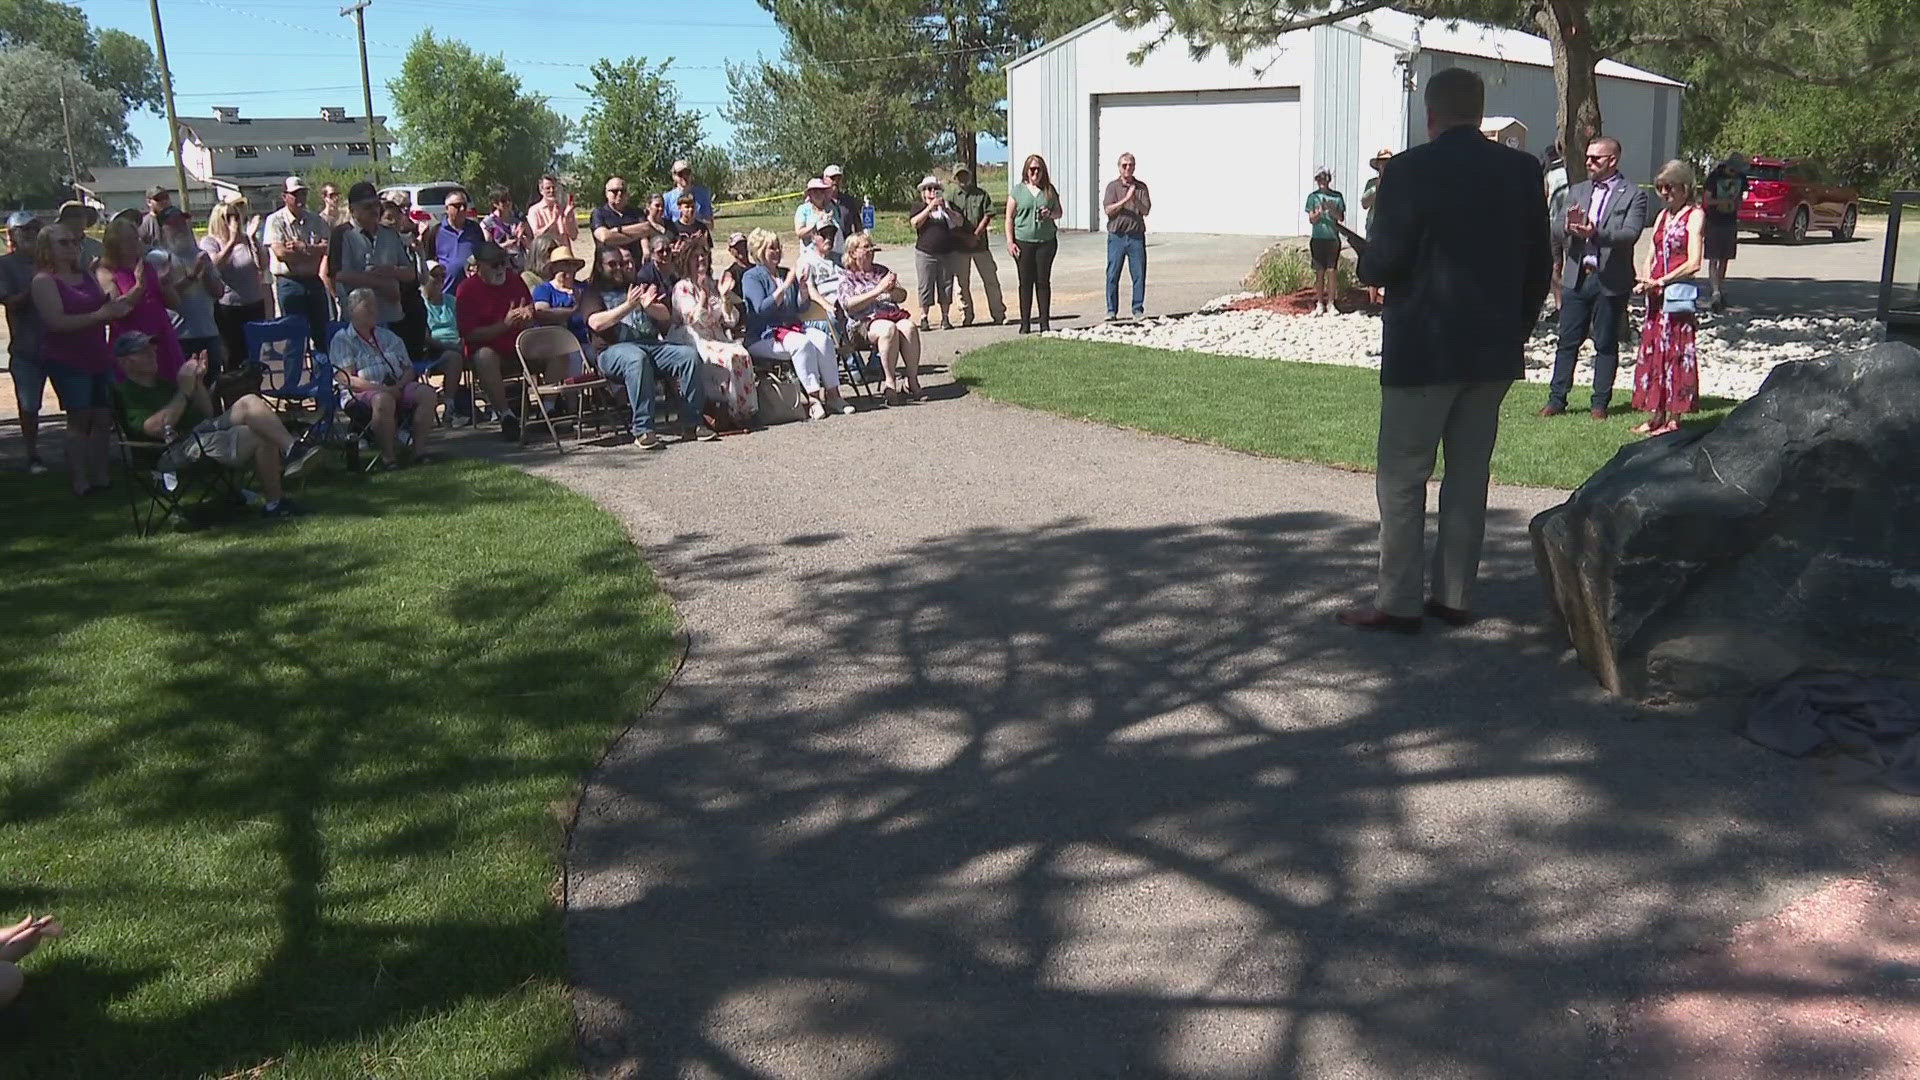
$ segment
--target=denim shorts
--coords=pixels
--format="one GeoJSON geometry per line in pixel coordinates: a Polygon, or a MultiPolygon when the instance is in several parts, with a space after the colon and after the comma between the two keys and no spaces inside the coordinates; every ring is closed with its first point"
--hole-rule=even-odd
{"type": "Polygon", "coordinates": [[[92,409],[104,410],[112,407],[111,382],[108,376],[83,373],[56,366],[47,371],[48,380],[52,383],[63,412],[69,414],[92,409]]]}
{"type": "Polygon", "coordinates": [[[22,414],[38,414],[42,408],[47,377],[36,358],[29,356],[12,356],[9,361],[10,375],[18,408],[22,414]]]}

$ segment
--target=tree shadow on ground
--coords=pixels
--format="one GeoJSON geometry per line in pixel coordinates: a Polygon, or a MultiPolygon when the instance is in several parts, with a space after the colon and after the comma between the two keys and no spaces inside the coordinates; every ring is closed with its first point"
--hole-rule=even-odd
{"type": "Polygon", "coordinates": [[[556,988],[564,978],[559,915],[548,899],[561,827],[552,813],[673,652],[674,638],[643,565],[612,523],[580,501],[513,472],[459,464],[358,481],[339,477],[315,487],[314,518],[295,526],[256,523],[141,542],[127,531],[124,506],[75,505],[28,479],[3,483],[12,504],[30,511],[0,533],[10,568],[0,587],[16,645],[0,652],[0,709],[38,736],[0,760],[0,844],[13,848],[0,881],[0,911],[57,910],[70,935],[35,958],[29,994],[0,1016],[0,1041],[23,1076],[213,1077],[284,1059],[288,1075],[452,1075],[553,1076],[572,1059],[556,988]]]}
{"type": "MultiPolygon", "coordinates": [[[[1625,1005],[1688,979],[1670,961],[1790,892],[1912,839],[1912,821],[1839,792],[1711,725],[1642,718],[1601,694],[1536,625],[1541,602],[1519,514],[1495,513],[1476,627],[1405,638],[1353,634],[1329,618],[1372,573],[1373,523],[1329,513],[1290,513],[1156,528],[1104,528],[1069,520],[1039,530],[979,528],[927,540],[869,565],[814,571],[796,584],[807,603],[773,626],[709,629],[669,695],[597,777],[574,845],[575,905],[568,919],[585,1060],[594,1075],[664,1077],[1577,1077],[1609,1074],[1625,1005]]],[[[716,554],[692,544],[650,553],[670,583],[695,583],[716,554]]],[[[1834,1060],[1873,1061],[1880,1050],[1869,1032],[1847,1032],[1834,1060]]],[[[767,573],[777,537],[762,551],[728,551],[734,572],[767,573]]]]}

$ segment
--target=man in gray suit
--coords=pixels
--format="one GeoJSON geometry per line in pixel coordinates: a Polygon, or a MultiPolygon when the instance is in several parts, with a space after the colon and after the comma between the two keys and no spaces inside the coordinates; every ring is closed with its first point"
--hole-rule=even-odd
{"type": "Polygon", "coordinates": [[[1545,418],[1566,412],[1579,350],[1590,333],[1595,347],[1592,416],[1596,420],[1607,419],[1619,358],[1620,338],[1636,280],[1634,247],[1648,224],[1649,196],[1619,173],[1620,144],[1610,136],[1597,136],[1586,149],[1588,179],[1570,187],[1565,208],[1554,218],[1554,237],[1565,244],[1558,344],[1547,403],[1539,412],[1545,418]]]}

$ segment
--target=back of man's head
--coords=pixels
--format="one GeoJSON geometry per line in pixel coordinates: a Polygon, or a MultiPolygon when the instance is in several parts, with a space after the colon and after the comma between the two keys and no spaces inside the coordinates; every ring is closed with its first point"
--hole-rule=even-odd
{"type": "Polygon", "coordinates": [[[1481,76],[1464,68],[1448,68],[1434,74],[1428,79],[1424,93],[1430,128],[1436,131],[1463,125],[1479,125],[1484,116],[1485,84],[1481,76]]]}

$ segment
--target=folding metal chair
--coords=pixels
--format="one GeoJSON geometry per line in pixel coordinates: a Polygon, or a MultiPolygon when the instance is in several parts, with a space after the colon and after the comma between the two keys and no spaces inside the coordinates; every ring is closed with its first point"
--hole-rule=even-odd
{"type": "Polygon", "coordinates": [[[847,331],[848,320],[843,310],[836,308],[835,317],[827,322],[831,333],[842,382],[855,386],[857,394],[870,397],[878,395],[873,385],[881,378],[882,369],[877,348],[871,346],[863,350],[855,347],[847,331]]]}
{"type": "Polygon", "coordinates": [[[584,367],[585,356],[583,347],[570,329],[564,326],[534,326],[522,331],[515,344],[521,370],[521,444],[525,444],[529,427],[537,424],[545,427],[558,452],[565,453],[557,432],[556,421],[571,421],[577,434],[586,423],[586,403],[590,392],[609,386],[605,377],[549,383],[542,383],[536,374],[557,358],[580,356],[584,367]],[[572,395],[573,407],[571,414],[562,413],[568,395],[572,395]]]}

